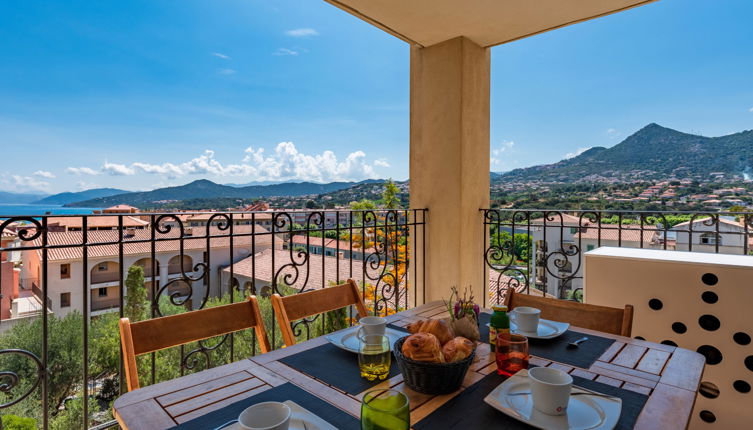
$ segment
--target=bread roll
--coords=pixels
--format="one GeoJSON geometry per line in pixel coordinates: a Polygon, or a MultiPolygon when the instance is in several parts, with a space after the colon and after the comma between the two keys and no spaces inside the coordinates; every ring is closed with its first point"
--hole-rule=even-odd
{"type": "Polygon", "coordinates": [[[474,343],[465,337],[458,336],[452,339],[442,346],[442,350],[445,361],[449,363],[450,362],[460,361],[470,356],[474,348],[474,343]]]}
{"type": "Polygon", "coordinates": [[[429,333],[434,335],[442,345],[454,338],[455,336],[453,331],[449,324],[444,319],[428,319],[426,320],[422,320],[408,325],[407,328],[410,333],[429,333]]]}
{"type": "Polygon", "coordinates": [[[404,342],[402,346],[402,352],[404,356],[415,361],[442,363],[444,362],[441,345],[436,337],[429,333],[417,333],[409,336],[404,342]]]}

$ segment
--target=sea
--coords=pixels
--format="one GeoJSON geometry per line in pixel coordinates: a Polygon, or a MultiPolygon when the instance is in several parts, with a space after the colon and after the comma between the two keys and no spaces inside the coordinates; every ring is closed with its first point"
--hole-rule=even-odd
{"type": "Polygon", "coordinates": [[[55,215],[73,215],[90,214],[95,210],[99,210],[102,208],[91,208],[65,207],[57,205],[40,205],[18,204],[0,204],[0,218],[5,218],[11,216],[40,216],[48,214],[55,215]]]}

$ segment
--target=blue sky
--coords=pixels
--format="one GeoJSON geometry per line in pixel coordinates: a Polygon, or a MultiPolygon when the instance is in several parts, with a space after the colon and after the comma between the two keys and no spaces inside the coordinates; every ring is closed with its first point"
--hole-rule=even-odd
{"type": "MultiPolygon", "coordinates": [[[[98,1],[10,0],[0,2],[0,146],[4,149],[0,166],[0,190],[56,192],[106,186],[136,190],[183,183],[203,177],[221,183],[242,183],[264,180],[359,180],[368,177],[408,178],[408,45],[320,0],[102,0],[98,1]]],[[[592,146],[612,146],[651,121],[687,132],[716,136],[753,128],[753,2],[746,0],[663,0],[654,4],[492,48],[492,171],[552,162],[592,146]]]]}

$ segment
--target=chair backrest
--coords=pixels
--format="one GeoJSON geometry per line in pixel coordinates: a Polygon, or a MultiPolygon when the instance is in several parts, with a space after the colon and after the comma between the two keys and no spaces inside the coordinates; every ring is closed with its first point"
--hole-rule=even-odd
{"type": "Polygon", "coordinates": [[[567,322],[575,326],[630,337],[632,328],[633,305],[626,305],[624,309],[581,303],[571,301],[530,295],[522,293],[517,293],[512,289],[508,289],[505,299],[505,303],[510,310],[520,306],[534,307],[540,309],[542,318],[556,321],[567,322]]]}
{"type": "Polygon", "coordinates": [[[138,373],[136,363],[136,356],[249,328],[254,328],[262,354],[268,352],[270,347],[256,297],[252,296],[242,302],[131,323],[128,318],[120,318],[120,331],[127,385],[129,391],[139,388],[138,373]]]}
{"type": "Polygon", "coordinates": [[[310,316],[352,305],[356,305],[359,317],[366,317],[368,313],[360,294],[356,282],[349,278],[346,283],[339,285],[283,297],[277,294],[272,295],[272,302],[284,341],[287,346],[293,346],[296,342],[290,322],[310,316]]]}

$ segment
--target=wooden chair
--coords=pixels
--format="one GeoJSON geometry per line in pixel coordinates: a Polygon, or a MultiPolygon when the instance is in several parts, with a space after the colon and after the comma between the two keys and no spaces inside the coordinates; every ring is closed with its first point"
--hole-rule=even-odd
{"type": "Polygon", "coordinates": [[[296,341],[290,322],[321,313],[327,312],[355,304],[360,318],[367,316],[368,312],[359,292],[357,285],[352,279],[348,279],[345,284],[334,286],[312,291],[282,297],[276,293],[272,297],[272,303],[282,334],[285,345],[290,346],[294,345],[296,341]]]}
{"type": "Polygon", "coordinates": [[[631,335],[633,315],[634,310],[632,305],[627,305],[622,309],[596,305],[536,296],[516,292],[512,289],[508,289],[504,303],[511,310],[519,306],[526,306],[541,309],[541,318],[569,323],[575,326],[628,337],[631,335]]]}
{"type": "Polygon", "coordinates": [[[256,296],[250,296],[247,301],[132,323],[126,318],[120,318],[120,330],[126,380],[129,391],[139,388],[138,372],[136,362],[136,356],[249,328],[255,329],[261,352],[266,353],[271,349],[265,330],[256,296]]]}

